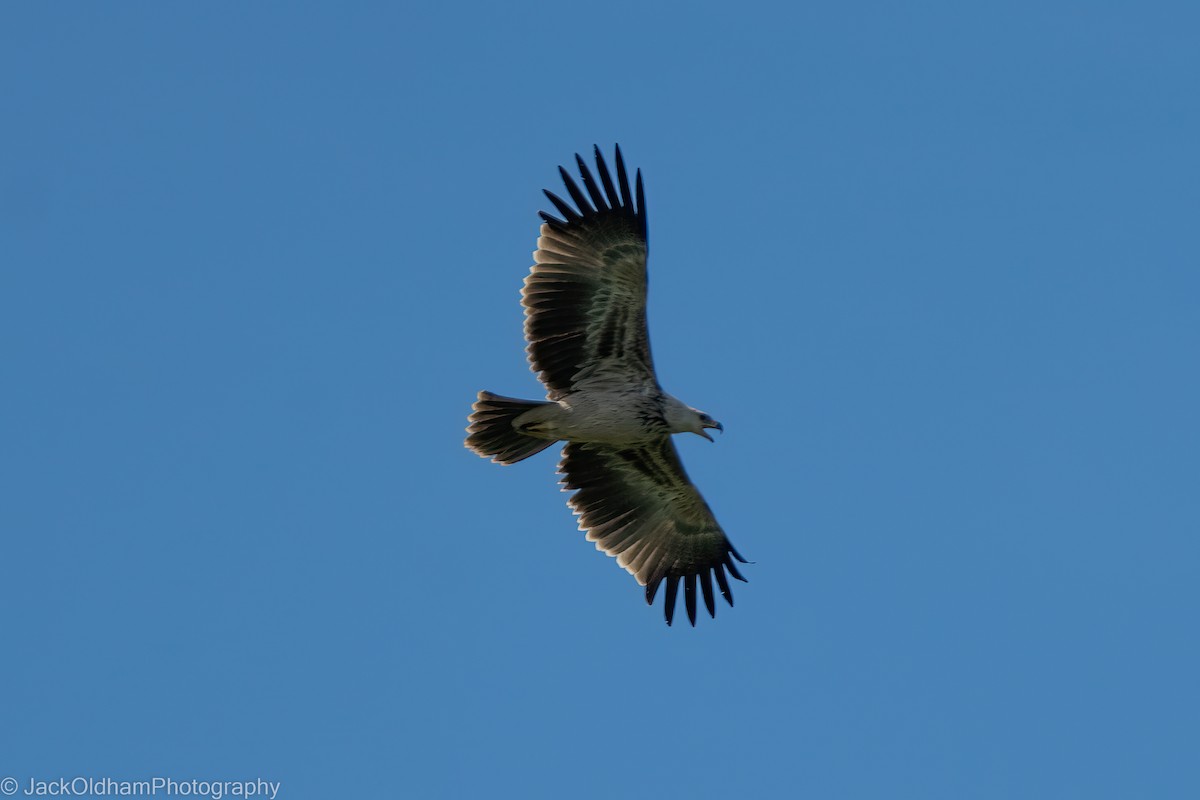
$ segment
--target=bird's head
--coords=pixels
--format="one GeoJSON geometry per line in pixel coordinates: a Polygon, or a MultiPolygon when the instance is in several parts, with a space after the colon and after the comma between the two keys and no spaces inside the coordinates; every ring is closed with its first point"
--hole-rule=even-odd
{"type": "Polygon", "coordinates": [[[686,405],[677,399],[668,395],[666,399],[664,411],[670,433],[678,433],[691,432],[713,441],[705,429],[716,429],[723,432],[723,426],[706,413],[686,405]]]}

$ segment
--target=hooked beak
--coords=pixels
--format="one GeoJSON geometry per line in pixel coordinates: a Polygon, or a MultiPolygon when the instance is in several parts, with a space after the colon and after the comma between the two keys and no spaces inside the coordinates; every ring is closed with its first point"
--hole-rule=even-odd
{"type": "Polygon", "coordinates": [[[706,432],[703,429],[708,428],[713,428],[723,433],[723,425],[715,420],[710,423],[708,422],[702,423],[702,428],[699,434],[711,442],[715,440],[706,432]]]}

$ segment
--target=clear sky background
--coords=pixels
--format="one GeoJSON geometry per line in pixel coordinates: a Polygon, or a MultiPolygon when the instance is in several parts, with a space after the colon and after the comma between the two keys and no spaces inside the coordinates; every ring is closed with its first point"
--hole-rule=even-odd
{"type": "Polygon", "coordinates": [[[617,3],[322,4],[10,3],[0,11],[0,275],[1,777],[282,781],[282,798],[433,797],[1194,798],[1200,795],[1200,424],[1200,52],[1194,3],[617,3]],[[748,564],[733,609],[668,629],[632,579],[582,538],[556,486],[555,450],[504,469],[462,449],[464,420],[477,389],[539,397],[524,358],[518,293],[559,163],[617,141],[646,178],[651,240],[650,330],[663,385],[726,424],[723,438],[679,442],[686,465],[748,564]]]}

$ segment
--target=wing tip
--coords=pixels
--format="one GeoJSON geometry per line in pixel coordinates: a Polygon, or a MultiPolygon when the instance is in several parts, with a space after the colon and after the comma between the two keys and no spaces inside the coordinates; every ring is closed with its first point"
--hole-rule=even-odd
{"type": "Polygon", "coordinates": [[[648,231],[643,180],[640,168],[635,172],[634,191],[631,191],[620,143],[614,145],[617,179],[615,184],[599,145],[593,144],[599,186],[581,155],[577,152],[573,158],[584,186],[582,190],[570,172],[563,165],[558,167],[559,175],[574,205],[572,206],[548,190],[543,191],[564,219],[559,219],[544,211],[538,213],[544,221],[560,229],[615,215],[630,220],[639,236],[646,241],[648,231]]]}
{"type": "Polygon", "coordinates": [[[684,575],[667,575],[651,579],[645,586],[644,594],[647,605],[653,606],[660,586],[665,578],[667,586],[664,598],[663,613],[666,624],[672,627],[674,619],[679,586],[683,584],[684,610],[692,627],[696,626],[698,603],[698,597],[703,598],[704,608],[713,620],[716,615],[716,607],[713,577],[715,573],[718,591],[732,609],[734,605],[734,599],[721,563],[714,566],[701,569],[700,571],[684,575]]]}

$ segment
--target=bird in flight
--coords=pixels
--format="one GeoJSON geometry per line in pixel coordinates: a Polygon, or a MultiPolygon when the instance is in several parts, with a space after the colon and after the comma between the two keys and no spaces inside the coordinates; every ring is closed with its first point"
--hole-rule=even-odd
{"type": "Polygon", "coordinates": [[[713,580],[730,607],[734,601],[726,574],[745,582],[733,561],[747,563],[731,544],[700,493],[689,479],[670,435],[692,432],[712,441],[707,429],[724,430],[720,423],[662,390],[655,374],[646,325],[647,261],[647,220],[641,170],[637,170],[633,194],[619,145],[615,154],[615,182],[598,147],[594,148],[596,177],[578,154],[576,160],[583,186],[582,190],[565,168],[558,168],[572,203],[545,191],[560,217],[544,212],[532,266],[522,289],[528,360],[546,389],[546,401],[521,400],[480,391],[470,414],[465,447],[502,465],[521,461],[560,441],[566,442],[558,468],[564,491],[574,491],[568,502],[587,538],[636,578],[651,606],[661,583],[666,582],[664,613],[667,624],[672,624],[680,582],[690,623],[695,626],[698,584],[709,615],[715,617],[713,580]]]}

